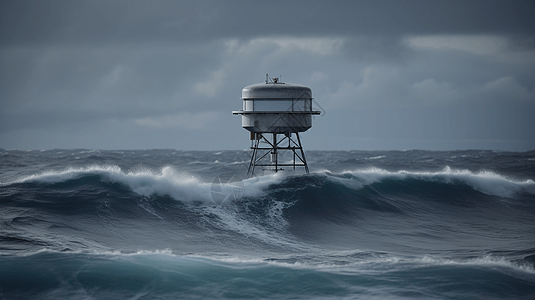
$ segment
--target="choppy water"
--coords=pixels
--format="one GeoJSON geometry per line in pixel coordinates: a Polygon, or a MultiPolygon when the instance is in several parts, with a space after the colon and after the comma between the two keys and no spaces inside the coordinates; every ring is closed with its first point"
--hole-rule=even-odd
{"type": "Polygon", "coordinates": [[[245,176],[249,159],[247,151],[223,151],[217,152],[162,150],[123,151],[68,150],[26,151],[0,149],[0,299],[165,299],[188,298],[296,298],[301,299],[334,298],[379,299],[535,299],[535,152],[451,151],[307,151],[311,174],[284,172],[224,184],[231,175],[245,176]],[[214,199],[217,193],[229,198],[214,199]]]}

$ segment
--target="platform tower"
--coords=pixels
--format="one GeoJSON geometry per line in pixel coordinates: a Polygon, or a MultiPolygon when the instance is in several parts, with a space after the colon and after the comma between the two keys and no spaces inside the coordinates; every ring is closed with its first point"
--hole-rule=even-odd
{"type": "Polygon", "coordinates": [[[266,82],[246,86],[242,91],[243,108],[232,113],[236,115],[242,115],[242,127],[250,132],[252,154],[247,175],[250,177],[254,175],[256,167],[264,167],[263,170],[270,170],[276,172],[283,170],[282,167],[304,167],[306,173],[310,173],[299,135],[300,132],[304,132],[312,127],[312,115],[319,115],[321,111],[313,109],[312,90],[308,87],[301,85],[281,82],[277,77],[271,78],[266,74],[266,82]],[[293,155],[293,163],[280,163],[278,160],[280,151],[291,151],[293,155]]]}

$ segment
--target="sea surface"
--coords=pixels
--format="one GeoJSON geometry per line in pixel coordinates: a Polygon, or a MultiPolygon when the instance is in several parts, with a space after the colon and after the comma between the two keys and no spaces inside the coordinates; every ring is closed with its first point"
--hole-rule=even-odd
{"type": "MultiPolygon", "coordinates": [[[[306,151],[311,174],[288,169],[276,174],[257,168],[257,176],[246,178],[250,151],[216,151],[138,150],[104,151],[83,149],[30,151],[0,149],[0,299],[384,299],[535,299],[535,152],[457,151],[306,151]]],[[[281,162],[291,161],[291,155],[281,156],[281,162]]]]}

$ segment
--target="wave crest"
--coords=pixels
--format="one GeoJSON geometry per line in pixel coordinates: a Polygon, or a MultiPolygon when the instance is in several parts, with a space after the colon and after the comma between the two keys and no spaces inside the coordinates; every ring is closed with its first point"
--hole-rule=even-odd
{"type": "Polygon", "coordinates": [[[505,197],[511,197],[515,194],[521,192],[526,192],[531,194],[535,194],[535,182],[531,179],[520,181],[486,170],[475,172],[468,170],[456,170],[446,166],[443,170],[436,172],[406,171],[402,170],[393,172],[378,168],[370,168],[362,170],[348,171],[341,172],[344,174],[349,174],[360,180],[364,185],[370,185],[374,183],[381,182],[387,179],[402,180],[416,179],[431,182],[435,182],[451,184],[463,183],[484,194],[505,197]]]}
{"type": "MultiPolygon", "coordinates": [[[[378,168],[372,168],[334,173],[326,170],[308,175],[291,175],[279,174],[257,177],[243,180],[246,197],[256,197],[265,195],[267,190],[277,190],[286,189],[297,191],[315,186],[321,188],[328,182],[336,182],[353,191],[358,191],[365,187],[392,180],[409,184],[415,180],[419,182],[429,182],[456,185],[466,185],[479,192],[489,195],[509,198],[519,193],[535,194],[535,182],[531,179],[520,181],[491,171],[483,170],[476,172],[468,170],[457,170],[447,167],[440,171],[433,172],[411,171],[402,170],[398,171],[390,171],[378,168]]],[[[184,201],[196,201],[211,202],[210,187],[212,182],[204,182],[194,175],[176,169],[170,166],[165,166],[158,170],[141,167],[125,172],[118,166],[94,166],[72,168],[56,171],[47,171],[18,178],[12,182],[0,183],[0,187],[20,183],[34,183],[55,184],[79,179],[85,176],[94,175],[99,175],[102,181],[123,184],[136,193],[143,196],[160,195],[167,195],[177,200],[184,201]]]]}

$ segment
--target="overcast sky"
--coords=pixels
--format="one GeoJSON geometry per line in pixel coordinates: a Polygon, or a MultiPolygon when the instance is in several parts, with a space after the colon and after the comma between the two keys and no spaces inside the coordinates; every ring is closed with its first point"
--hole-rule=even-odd
{"type": "Polygon", "coordinates": [[[93,1],[4,1],[0,3],[0,148],[15,149],[85,148],[94,149],[143,149],[170,148],[188,150],[246,149],[249,145],[248,134],[241,126],[241,116],[234,116],[230,111],[241,109],[241,91],[244,86],[264,81],[266,73],[282,77],[282,81],[309,86],[325,115],[314,117],[312,128],[301,136],[307,150],[387,150],[426,149],[431,150],[486,149],[522,151],[535,149],[535,1],[400,1],[93,1]]]}

